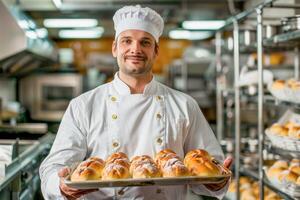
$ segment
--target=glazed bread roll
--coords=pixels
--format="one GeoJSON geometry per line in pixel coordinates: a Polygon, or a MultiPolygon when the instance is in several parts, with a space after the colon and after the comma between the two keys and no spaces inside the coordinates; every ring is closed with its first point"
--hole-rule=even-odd
{"type": "Polygon", "coordinates": [[[288,128],[285,127],[280,124],[276,123],[272,125],[269,130],[270,130],[271,133],[277,135],[283,136],[287,136],[288,134],[288,128]]]}
{"type": "Polygon", "coordinates": [[[285,181],[287,182],[296,183],[298,176],[298,175],[293,172],[292,172],[289,170],[285,170],[283,171],[282,171],[278,177],[279,181],[281,182],[285,181]]]}
{"type": "Polygon", "coordinates": [[[103,170],[102,176],[102,180],[108,180],[121,179],[130,178],[129,169],[125,166],[118,164],[112,163],[108,163],[110,164],[106,164],[104,169],[103,170]]]}
{"type": "Polygon", "coordinates": [[[87,167],[86,168],[76,169],[71,176],[71,181],[75,182],[79,181],[96,180],[100,180],[101,178],[96,172],[96,171],[91,168],[87,167]]]}
{"type": "Polygon", "coordinates": [[[213,162],[214,161],[203,157],[195,157],[197,158],[190,159],[187,164],[187,166],[191,174],[197,176],[213,176],[220,175],[222,174],[222,170],[220,166],[213,162]]]}
{"type": "Polygon", "coordinates": [[[299,177],[300,175],[300,165],[298,164],[292,164],[294,165],[290,165],[289,170],[294,173],[298,175],[299,177]]]}
{"type": "Polygon", "coordinates": [[[130,164],[129,160],[126,154],[122,152],[113,153],[113,154],[107,158],[105,166],[103,170],[102,177],[103,180],[111,180],[118,179],[129,178],[130,176],[129,170],[130,164]]]}
{"type": "Polygon", "coordinates": [[[155,162],[160,170],[162,170],[162,168],[169,159],[171,159],[175,158],[179,160],[180,160],[179,156],[175,153],[174,152],[170,152],[163,150],[159,152],[155,157],[155,162]]]}
{"type": "Polygon", "coordinates": [[[172,158],[168,160],[167,160],[161,168],[163,177],[176,177],[189,176],[189,171],[187,167],[186,167],[182,161],[176,158],[172,158]]]}
{"type": "Polygon", "coordinates": [[[273,88],[271,89],[279,90],[284,88],[285,86],[285,81],[283,80],[278,80],[274,81],[271,87],[273,88]]]}
{"type": "Polygon", "coordinates": [[[300,185],[300,175],[297,179],[296,183],[299,187],[300,185]]]}
{"type": "Polygon", "coordinates": [[[290,128],[289,127],[288,135],[289,137],[297,139],[300,139],[300,127],[298,126],[294,126],[290,128]]]}
{"type": "Polygon", "coordinates": [[[150,156],[144,155],[140,156],[136,156],[132,159],[130,167],[130,174],[131,174],[133,178],[147,178],[160,177],[161,175],[160,171],[153,159],[150,156]]]}
{"type": "Polygon", "coordinates": [[[121,152],[116,152],[118,153],[113,153],[112,155],[107,158],[106,163],[107,164],[113,163],[118,164],[124,166],[128,168],[130,167],[130,162],[127,155],[125,153],[121,152]]]}
{"type": "Polygon", "coordinates": [[[279,167],[275,167],[273,166],[267,170],[267,176],[269,179],[275,181],[273,182],[277,182],[279,181],[279,177],[281,173],[285,170],[287,169],[285,168],[279,167]]]}
{"type": "Polygon", "coordinates": [[[192,159],[196,158],[197,157],[201,157],[209,159],[209,160],[212,159],[212,158],[208,152],[202,149],[195,149],[197,150],[192,150],[187,153],[184,159],[184,163],[187,167],[188,166],[189,160],[192,159]]]}
{"type": "Polygon", "coordinates": [[[154,163],[156,165],[154,161],[150,156],[146,155],[141,155],[143,156],[137,156],[133,157],[130,163],[130,174],[132,174],[134,169],[137,168],[138,165],[145,163],[152,163],[150,164],[154,163]]]}
{"type": "Polygon", "coordinates": [[[288,162],[283,160],[277,160],[277,161],[273,163],[272,167],[275,168],[280,168],[287,169],[288,167],[288,162]]]}
{"type": "Polygon", "coordinates": [[[89,159],[80,163],[74,171],[72,175],[71,176],[71,181],[79,181],[92,180],[96,180],[101,179],[102,171],[105,165],[104,161],[101,159],[97,157],[92,157],[92,159],[89,158],[89,159]]]}

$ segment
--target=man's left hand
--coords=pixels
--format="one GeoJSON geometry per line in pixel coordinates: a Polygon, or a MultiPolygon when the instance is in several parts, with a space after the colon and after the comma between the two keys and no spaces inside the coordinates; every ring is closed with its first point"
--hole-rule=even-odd
{"type": "MultiPolygon", "coordinates": [[[[228,178],[226,178],[223,182],[216,184],[204,184],[205,187],[212,191],[217,191],[221,189],[226,185],[230,178],[229,176],[228,178]]],[[[229,169],[233,161],[233,158],[232,157],[228,157],[224,160],[223,165],[223,167],[229,169]]]]}

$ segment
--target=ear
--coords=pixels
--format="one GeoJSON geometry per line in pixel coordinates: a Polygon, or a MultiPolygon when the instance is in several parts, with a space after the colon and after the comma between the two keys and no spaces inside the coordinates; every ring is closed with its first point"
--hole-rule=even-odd
{"type": "Polygon", "coordinates": [[[159,53],[159,47],[157,43],[155,43],[155,49],[154,50],[157,57],[159,53]]]}
{"type": "Polygon", "coordinates": [[[112,44],[112,53],[113,57],[115,57],[116,59],[117,55],[117,43],[115,39],[112,44]]]}

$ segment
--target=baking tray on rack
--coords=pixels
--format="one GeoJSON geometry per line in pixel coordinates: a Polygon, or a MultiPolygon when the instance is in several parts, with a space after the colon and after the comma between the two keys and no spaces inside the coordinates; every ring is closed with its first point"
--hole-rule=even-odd
{"type": "Polygon", "coordinates": [[[227,174],[216,176],[211,177],[207,176],[197,176],[177,177],[165,178],[161,177],[157,178],[143,178],[139,179],[131,178],[127,179],[107,180],[98,180],[78,181],[74,182],[70,181],[69,177],[68,176],[65,180],[65,184],[70,187],[78,189],[90,189],[108,187],[123,187],[146,186],[151,186],[158,185],[162,186],[175,185],[201,184],[215,184],[220,183],[225,180],[230,178],[229,177],[231,176],[231,172],[225,173],[227,174]]]}

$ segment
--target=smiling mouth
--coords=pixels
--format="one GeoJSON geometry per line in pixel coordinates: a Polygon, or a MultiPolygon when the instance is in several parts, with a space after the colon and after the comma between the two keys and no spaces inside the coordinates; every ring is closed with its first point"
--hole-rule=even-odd
{"type": "Polygon", "coordinates": [[[125,60],[139,61],[145,61],[145,58],[140,56],[128,56],[124,58],[126,59],[125,60]]]}

